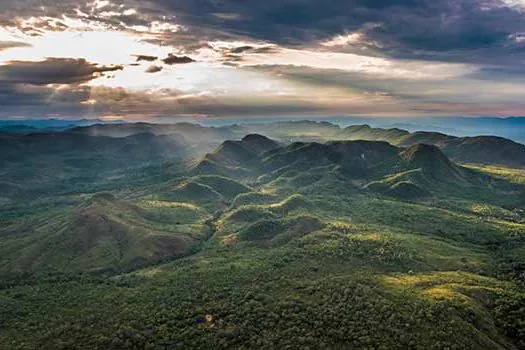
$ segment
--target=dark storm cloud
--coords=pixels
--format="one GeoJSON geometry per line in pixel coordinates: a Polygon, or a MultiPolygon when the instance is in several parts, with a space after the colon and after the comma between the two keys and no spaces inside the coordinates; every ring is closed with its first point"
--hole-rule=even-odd
{"type": "Polygon", "coordinates": [[[122,66],[102,66],[89,62],[84,59],[56,58],[49,58],[43,61],[36,62],[26,61],[11,61],[0,67],[0,103],[2,107],[0,116],[20,115],[25,116],[67,115],[72,116],[82,115],[91,108],[88,103],[91,97],[91,87],[80,84],[90,81],[107,73],[122,69],[122,66]]]}
{"type": "MultiPolygon", "coordinates": [[[[107,29],[133,31],[139,26],[149,29],[154,22],[182,25],[181,30],[172,29],[161,30],[143,40],[160,45],[173,46],[169,51],[176,53],[162,59],[163,64],[172,65],[196,62],[190,57],[199,49],[212,47],[215,40],[233,40],[250,43],[233,48],[217,49],[225,64],[234,65],[252,54],[278,53],[282,47],[303,48],[310,50],[341,51],[389,58],[391,62],[417,59],[441,62],[463,62],[480,67],[475,73],[449,82],[409,81],[402,78],[386,80],[380,77],[337,71],[326,71],[269,67],[265,72],[271,74],[273,70],[286,79],[316,86],[339,87],[415,100],[450,101],[451,97],[441,100],[442,96],[429,96],[428,87],[455,92],[464,99],[474,98],[469,89],[481,88],[471,83],[490,80],[517,83],[525,68],[525,10],[508,6],[501,0],[336,0],[328,2],[323,0],[115,0],[99,9],[90,2],[43,0],[0,1],[0,25],[12,25],[31,35],[41,35],[44,30],[67,30],[67,22],[62,20],[65,16],[104,24],[107,29]],[[321,45],[337,36],[343,36],[359,32],[358,40],[327,46],[321,45]],[[40,20],[23,22],[28,17],[36,17],[40,20]],[[263,47],[253,44],[262,42],[269,45],[263,47]],[[126,9],[136,9],[124,14],[126,9]]],[[[49,59],[39,63],[13,62],[0,67],[1,101],[36,101],[48,101],[55,91],[44,85],[53,84],[76,84],[88,81],[122,67],[103,67],[81,60],[49,59]]],[[[220,101],[192,99],[191,102],[180,100],[175,108],[171,105],[165,108],[190,113],[249,113],[251,108],[270,113],[278,111],[302,111],[315,107],[292,103],[272,109],[271,104],[246,103],[241,106],[220,101]]],[[[131,98],[126,105],[113,101],[114,107],[104,107],[110,110],[120,108],[131,113],[131,108],[142,111],[156,106],[139,99],[144,105],[135,104],[131,98]]],[[[72,101],[76,98],[79,106],[86,100],[85,92],[73,89],[65,95],[72,101]]],[[[153,62],[153,56],[137,55],[137,61],[153,62]]],[[[74,102],[60,102],[65,110],[74,102]]]]}
{"type": "Polygon", "coordinates": [[[256,47],[247,45],[245,46],[241,46],[232,48],[226,51],[231,54],[254,53],[262,54],[267,53],[273,53],[278,52],[278,49],[274,46],[268,46],[256,47]]]}
{"type": "Polygon", "coordinates": [[[91,88],[86,86],[62,86],[60,89],[56,87],[15,84],[0,82],[0,104],[2,107],[0,110],[0,117],[9,117],[14,115],[32,117],[61,116],[84,116],[90,107],[84,103],[89,100],[91,88]]]}
{"type": "Polygon", "coordinates": [[[222,56],[221,62],[226,65],[235,65],[239,62],[244,61],[243,55],[248,54],[265,54],[278,53],[279,49],[275,46],[269,45],[257,47],[252,46],[248,45],[243,45],[245,46],[241,46],[230,48],[220,49],[216,49],[222,56]]]}
{"type": "Polygon", "coordinates": [[[0,84],[0,103],[3,107],[12,106],[21,106],[44,105],[48,104],[76,106],[85,101],[89,98],[89,94],[90,88],[85,86],[67,87],[57,90],[57,88],[52,87],[36,86],[18,85],[0,84]]]}
{"type": "Polygon", "coordinates": [[[480,57],[476,54],[485,50],[500,50],[498,57],[504,56],[506,51],[518,49],[510,38],[517,33],[525,32],[525,16],[517,9],[506,6],[498,0],[489,1],[485,0],[395,0],[389,1],[337,0],[329,2],[318,0],[278,0],[259,1],[255,0],[233,1],[182,0],[178,1],[156,0],[157,4],[178,15],[178,20],[196,33],[201,32],[211,36],[247,37],[290,46],[308,45],[323,40],[327,40],[335,35],[358,31],[364,34],[364,45],[375,48],[380,54],[404,58],[438,59],[465,61],[477,61],[480,57]],[[217,16],[217,13],[227,13],[231,16],[217,16]]]}
{"type": "MultiPolygon", "coordinates": [[[[395,57],[471,61],[488,59],[495,60],[509,52],[522,53],[525,48],[513,39],[516,34],[525,32],[525,15],[517,8],[507,6],[500,0],[393,0],[389,1],[337,0],[328,2],[321,0],[229,0],[223,1],[201,0],[152,0],[148,1],[122,0],[113,1],[107,6],[97,9],[90,2],[40,0],[4,1],[0,5],[0,22],[12,22],[18,18],[37,16],[60,18],[64,15],[74,18],[79,16],[78,9],[92,20],[103,21],[116,27],[149,26],[154,20],[185,25],[185,31],[168,32],[156,39],[159,43],[178,45],[189,48],[188,53],[195,46],[206,45],[207,41],[218,39],[250,38],[288,46],[302,46],[329,39],[333,36],[358,31],[364,36],[362,46],[376,49],[376,53],[395,57]],[[129,8],[137,9],[137,13],[106,17],[102,16],[104,11],[120,13],[129,8]]],[[[55,21],[47,26],[58,28],[65,25],[59,21],[55,21]]]]}
{"type": "Polygon", "coordinates": [[[136,55],[136,61],[139,62],[143,61],[150,62],[156,61],[158,58],[157,56],[141,55],[136,55]]]}
{"type": "Polygon", "coordinates": [[[234,54],[238,54],[249,51],[253,50],[255,48],[252,46],[239,46],[241,47],[237,47],[230,50],[230,52],[234,54]]]}
{"type": "Polygon", "coordinates": [[[170,53],[167,57],[162,60],[165,64],[171,65],[178,64],[186,64],[196,62],[195,60],[188,56],[179,56],[171,54],[170,53]]]}
{"type": "MultiPolygon", "coordinates": [[[[151,41],[188,48],[186,53],[215,39],[255,39],[286,46],[296,46],[311,45],[335,36],[357,31],[363,34],[363,42],[358,46],[370,48],[373,54],[404,58],[417,58],[475,62],[479,60],[494,62],[510,53],[522,55],[525,47],[514,39],[516,35],[525,32],[525,14],[515,7],[509,7],[501,0],[374,0],[335,0],[328,3],[323,0],[223,0],[152,0],[148,1],[126,0],[117,0],[104,7],[97,9],[92,2],[41,0],[4,1],[0,5],[0,23],[11,22],[18,18],[37,16],[60,18],[64,15],[74,18],[79,16],[78,9],[89,19],[105,22],[115,27],[148,26],[154,21],[169,22],[184,25],[185,31],[169,31],[151,41]],[[114,11],[121,14],[116,16],[102,16],[104,12],[114,11]],[[122,9],[137,9],[136,13],[124,15],[122,9]]],[[[60,26],[60,20],[50,26],[60,26]]],[[[238,50],[249,49],[241,46],[238,50]]]]}
{"type": "Polygon", "coordinates": [[[84,59],[56,58],[49,58],[45,60],[37,62],[25,61],[12,61],[0,67],[0,82],[12,84],[46,85],[53,84],[77,84],[86,82],[94,79],[108,72],[113,72],[124,68],[121,66],[101,66],[91,63],[84,59]]]}

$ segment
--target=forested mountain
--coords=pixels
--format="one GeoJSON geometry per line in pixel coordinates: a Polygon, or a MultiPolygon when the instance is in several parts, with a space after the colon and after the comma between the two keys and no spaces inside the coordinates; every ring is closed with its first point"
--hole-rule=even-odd
{"type": "Polygon", "coordinates": [[[345,127],[338,136],[345,139],[356,140],[366,140],[385,141],[395,145],[406,146],[417,144],[428,144],[435,145],[441,148],[446,155],[459,162],[468,163],[488,164],[515,167],[525,167],[525,146],[505,138],[493,136],[463,137],[456,137],[434,132],[417,132],[411,133],[404,130],[395,128],[391,129],[372,128],[367,125],[345,127]]]}
{"type": "Polygon", "coordinates": [[[524,313],[525,219],[525,171],[521,145],[495,137],[464,138],[357,126],[342,129],[327,123],[284,122],[273,125],[238,125],[211,129],[190,124],[158,125],[149,124],[95,125],[57,133],[1,134],[0,269],[0,349],[54,348],[119,349],[273,348],[516,349],[525,347],[524,313]]]}

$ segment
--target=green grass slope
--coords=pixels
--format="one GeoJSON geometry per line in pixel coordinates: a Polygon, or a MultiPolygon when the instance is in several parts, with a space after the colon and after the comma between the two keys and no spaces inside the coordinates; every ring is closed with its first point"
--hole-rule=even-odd
{"type": "Polygon", "coordinates": [[[34,228],[32,232],[24,232],[21,237],[16,235],[2,236],[1,252],[4,258],[0,271],[5,273],[50,272],[69,272],[128,268],[146,263],[184,254],[196,246],[196,242],[207,234],[208,229],[204,223],[204,213],[197,208],[182,205],[170,207],[171,211],[167,214],[162,203],[157,207],[151,204],[145,209],[125,201],[119,200],[109,193],[96,195],[78,207],[61,215],[54,217],[34,228]]]}
{"type": "Polygon", "coordinates": [[[263,168],[267,171],[271,171],[285,167],[292,167],[297,170],[307,170],[315,167],[319,167],[329,165],[338,165],[350,172],[361,173],[367,169],[377,165],[387,159],[391,158],[397,154],[397,148],[385,142],[351,141],[335,141],[323,144],[317,143],[294,143],[282,148],[276,149],[263,155],[263,168]]]}
{"type": "Polygon", "coordinates": [[[342,139],[355,140],[386,141],[394,145],[405,146],[409,146],[417,144],[427,144],[439,146],[447,156],[458,162],[467,163],[473,163],[506,166],[513,167],[525,167],[525,145],[501,137],[491,136],[465,137],[456,137],[440,133],[432,132],[418,132],[410,133],[407,131],[399,129],[390,129],[372,128],[367,125],[348,126],[337,135],[342,139]]]}
{"type": "MultiPolygon", "coordinates": [[[[1,213],[0,248],[0,305],[0,348],[13,349],[306,349],[521,349],[525,343],[524,293],[525,207],[523,200],[525,177],[520,170],[480,166],[462,167],[449,160],[442,150],[432,145],[392,146],[385,142],[296,142],[275,148],[266,139],[256,136],[221,147],[214,153],[217,164],[247,169],[247,176],[189,173],[155,177],[138,186],[124,187],[114,192],[119,196],[78,194],[11,208],[1,213]],[[44,266],[61,273],[14,275],[16,271],[40,272],[44,266]]],[[[147,177],[159,170],[149,169],[147,177]]]]}
{"type": "Polygon", "coordinates": [[[196,174],[211,174],[228,176],[233,177],[244,177],[250,175],[252,168],[260,163],[260,155],[263,153],[279,147],[279,143],[261,135],[253,134],[249,134],[240,141],[225,141],[211,153],[206,154],[204,157],[196,162],[190,172],[196,174]]]}
{"type": "Polygon", "coordinates": [[[411,199],[433,196],[442,197],[453,196],[459,198],[476,198],[489,201],[491,196],[503,197],[510,185],[486,175],[456,164],[449,160],[437,146],[420,144],[416,144],[408,147],[400,152],[401,161],[396,166],[396,171],[366,185],[366,187],[377,192],[400,198],[411,199]]]}
{"type": "Polygon", "coordinates": [[[408,131],[396,128],[388,129],[376,128],[372,128],[368,125],[354,125],[346,128],[342,130],[338,136],[340,136],[346,139],[355,140],[383,141],[390,143],[394,145],[400,144],[410,133],[408,131]]]}

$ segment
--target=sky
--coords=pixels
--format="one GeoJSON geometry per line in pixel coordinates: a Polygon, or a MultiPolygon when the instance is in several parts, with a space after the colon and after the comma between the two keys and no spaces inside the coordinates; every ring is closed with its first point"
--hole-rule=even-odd
{"type": "Polygon", "coordinates": [[[525,0],[252,0],[1,0],[0,5],[0,118],[87,118],[136,120],[227,117],[244,118],[252,117],[375,116],[525,116],[525,0]]]}

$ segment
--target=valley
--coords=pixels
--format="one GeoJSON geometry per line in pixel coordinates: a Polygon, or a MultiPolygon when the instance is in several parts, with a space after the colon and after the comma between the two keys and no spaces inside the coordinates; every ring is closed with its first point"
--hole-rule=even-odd
{"type": "Polygon", "coordinates": [[[525,349],[525,145],[494,136],[461,138],[442,134],[355,126],[344,128],[325,122],[300,121],[208,127],[186,123],[163,125],[145,123],[92,125],[43,134],[0,134],[0,348],[11,349],[222,349],[324,348],[393,349],[525,349]]]}

